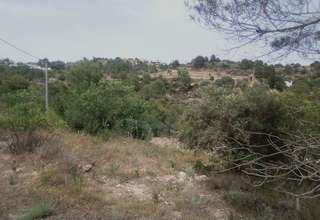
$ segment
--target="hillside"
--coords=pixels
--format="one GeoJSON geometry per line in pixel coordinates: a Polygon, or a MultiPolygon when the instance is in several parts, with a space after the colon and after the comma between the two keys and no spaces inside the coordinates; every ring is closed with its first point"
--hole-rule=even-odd
{"type": "MultiPolygon", "coordinates": [[[[252,70],[250,74],[250,71],[243,73],[243,71],[230,70],[214,69],[204,69],[196,70],[198,69],[187,68],[187,69],[192,80],[197,81],[206,80],[210,80],[214,79],[215,80],[220,79],[223,77],[229,76],[233,78],[233,79],[237,81],[240,80],[249,79],[252,74],[252,70]]],[[[172,69],[165,71],[161,71],[151,75],[154,77],[160,77],[160,76],[166,79],[176,79],[178,76],[178,71],[173,69],[172,69]]]]}
{"type": "Polygon", "coordinates": [[[177,141],[164,138],[156,138],[150,142],[140,141],[124,138],[115,138],[107,142],[100,139],[81,134],[77,135],[66,132],[59,132],[46,146],[31,154],[16,156],[9,154],[2,146],[0,155],[1,183],[0,219],[34,219],[26,216],[36,215],[48,215],[48,219],[56,220],[73,219],[225,219],[229,212],[229,207],[225,204],[221,192],[209,190],[207,185],[209,178],[195,173],[193,166],[197,160],[208,161],[208,155],[185,150],[177,141]]]}
{"type": "Polygon", "coordinates": [[[115,58],[111,59],[87,59],[54,68],[49,73],[49,110],[44,107],[44,89],[43,73],[23,65],[13,66],[5,64],[0,65],[0,171],[0,219],[8,220],[65,219],[116,219],[120,220],[143,219],[244,219],[318,220],[319,171],[320,93],[320,65],[315,62],[309,69],[300,65],[288,66],[271,65],[257,61],[207,63],[201,68],[194,68],[187,64],[161,66],[152,63],[115,58]]]}

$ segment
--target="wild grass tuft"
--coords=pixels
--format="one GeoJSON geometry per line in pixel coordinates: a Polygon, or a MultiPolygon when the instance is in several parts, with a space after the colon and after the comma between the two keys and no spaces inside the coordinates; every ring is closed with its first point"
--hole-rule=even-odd
{"type": "Polygon", "coordinates": [[[53,210],[52,210],[47,202],[42,201],[42,202],[39,203],[33,206],[30,211],[21,217],[16,220],[32,220],[44,218],[49,216],[53,214],[53,210]]]}

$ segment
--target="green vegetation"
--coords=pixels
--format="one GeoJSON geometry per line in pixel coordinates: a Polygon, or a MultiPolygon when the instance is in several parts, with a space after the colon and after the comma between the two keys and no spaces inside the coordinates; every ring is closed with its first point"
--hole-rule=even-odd
{"type": "Polygon", "coordinates": [[[53,212],[48,203],[44,202],[39,202],[41,203],[37,204],[34,206],[32,208],[29,212],[21,217],[20,217],[16,220],[32,220],[45,218],[51,215],[52,213],[53,212]]]}
{"type": "Polygon", "coordinates": [[[187,91],[190,90],[192,80],[191,79],[189,73],[186,69],[179,69],[178,71],[178,75],[176,84],[177,88],[183,91],[187,91]]]}
{"type": "Polygon", "coordinates": [[[199,56],[198,56],[192,60],[192,64],[193,68],[198,69],[200,69],[206,67],[206,66],[208,62],[209,61],[207,57],[199,56]]]}
{"type": "MultiPolygon", "coordinates": [[[[312,170],[317,168],[319,139],[320,127],[320,91],[319,64],[315,62],[305,73],[295,71],[303,67],[296,65],[269,65],[259,61],[242,60],[241,62],[222,61],[213,55],[210,59],[200,56],[191,61],[191,66],[182,64],[177,61],[169,64],[150,63],[136,59],[105,59],[101,58],[87,59],[68,65],[60,61],[51,62],[50,80],[49,87],[50,111],[45,113],[43,96],[44,84],[37,71],[23,65],[13,66],[4,60],[0,65],[0,128],[2,132],[2,138],[8,142],[8,149],[14,154],[33,152],[47,142],[54,129],[65,129],[99,137],[109,140],[115,136],[127,137],[145,140],[160,136],[178,138],[190,149],[210,155],[212,151],[219,156],[218,162],[213,157],[209,162],[195,161],[191,172],[208,175],[213,171],[229,170],[231,176],[240,175],[248,176],[251,183],[268,183],[267,179],[276,185],[261,184],[263,191],[253,191],[246,186],[247,190],[221,187],[222,183],[215,183],[214,190],[224,190],[225,200],[241,214],[259,217],[276,215],[280,212],[274,209],[275,201],[265,197],[275,189],[283,192],[284,188],[293,195],[279,198],[299,199],[317,185],[312,170]],[[200,73],[210,67],[210,80],[197,81],[192,78],[194,72],[200,73]],[[212,70],[223,71],[227,68],[232,71],[219,76],[211,76],[212,70]],[[159,71],[165,71],[170,77],[154,74],[159,71]],[[293,81],[293,85],[289,88],[284,81],[293,81]],[[234,72],[239,72],[236,79],[234,72]],[[276,183],[286,187],[281,188],[276,183]]],[[[196,194],[180,198],[178,205],[195,210],[201,209],[209,202],[196,194]]],[[[156,145],[148,145],[142,149],[142,153],[150,162],[166,156],[156,145]]],[[[128,167],[113,160],[98,172],[111,177],[119,175],[118,171],[128,167]]],[[[67,184],[64,176],[49,172],[41,178],[44,185],[67,184]]],[[[45,217],[50,212],[47,206],[38,206],[22,219],[31,219],[45,217]]],[[[79,167],[71,161],[65,171],[70,176],[80,176],[79,167]]],[[[137,163],[134,170],[128,171],[130,178],[138,178],[143,175],[137,163]]],[[[176,169],[179,158],[171,158],[166,169],[176,169]]],[[[309,213],[304,215],[313,216],[313,210],[305,207],[309,200],[305,200],[300,208],[309,213]]],[[[297,215],[291,206],[285,213],[285,218],[297,215]]],[[[120,174],[126,177],[127,171],[120,174]]],[[[156,202],[160,200],[156,194],[156,202]]]]}

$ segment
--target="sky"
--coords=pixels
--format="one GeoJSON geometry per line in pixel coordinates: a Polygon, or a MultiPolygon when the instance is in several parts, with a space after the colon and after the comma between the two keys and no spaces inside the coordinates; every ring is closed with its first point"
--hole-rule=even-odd
{"type": "MultiPolygon", "coordinates": [[[[83,58],[102,57],[112,58],[117,57],[129,58],[136,57],[149,60],[167,62],[177,59],[183,62],[188,62],[198,55],[210,56],[214,54],[223,59],[240,60],[244,58],[257,59],[264,52],[262,48],[253,45],[237,50],[229,51],[231,47],[236,46],[236,42],[228,41],[222,34],[201,26],[190,19],[188,11],[184,4],[184,0],[0,0],[0,37],[8,41],[38,57],[46,57],[50,60],[77,61],[83,58]]],[[[0,58],[8,58],[21,62],[32,61],[31,58],[0,42],[0,58]]],[[[290,58],[282,62],[302,62],[297,58],[290,58]]],[[[267,63],[270,58],[263,58],[267,63]]]]}

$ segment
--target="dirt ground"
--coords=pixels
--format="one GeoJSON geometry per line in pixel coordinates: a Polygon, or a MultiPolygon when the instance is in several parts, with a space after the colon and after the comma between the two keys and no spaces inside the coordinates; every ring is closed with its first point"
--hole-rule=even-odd
{"type": "Polygon", "coordinates": [[[6,151],[3,141],[0,154],[0,220],[19,219],[31,211],[38,203],[46,203],[50,208],[50,215],[43,219],[57,220],[70,219],[226,219],[230,210],[225,203],[220,193],[208,189],[206,182],[208,178],[203,175],[196,174],[193,167],[197,159],[205,162],[209,160],[208,156],[203,153],[195,153],[185,149],[177,140],[165,138],[157,138],[148,142],[122,138],[117,138],[107,141],[85,135],[60,132],[54,140],[39,149],[35,152],[21,155],[13,155],[6,151]]]}
{"type": "MultiPolygon", "coordinates": [[[[250,73],[242,74],[244,73],[239,74],[240,72],[241,71],[237,72],[233,70],[224,70],[216,69],[218,70],[212,69],[195,70],[190,68],[188,70],[190,76],[192,80],[196,81],[207,80],[215,80],[223,78],[221,77],[229,76],[233,78],[233,79],[237,81],[238,80],[249,79],[251,74],[250,73]]],[[[166,79],[176,79],[178,75],[177,70],[171,70],[167,71],[164,71],[153,74],[153,77],[157,77],[161,76],[166,79]]]]}

